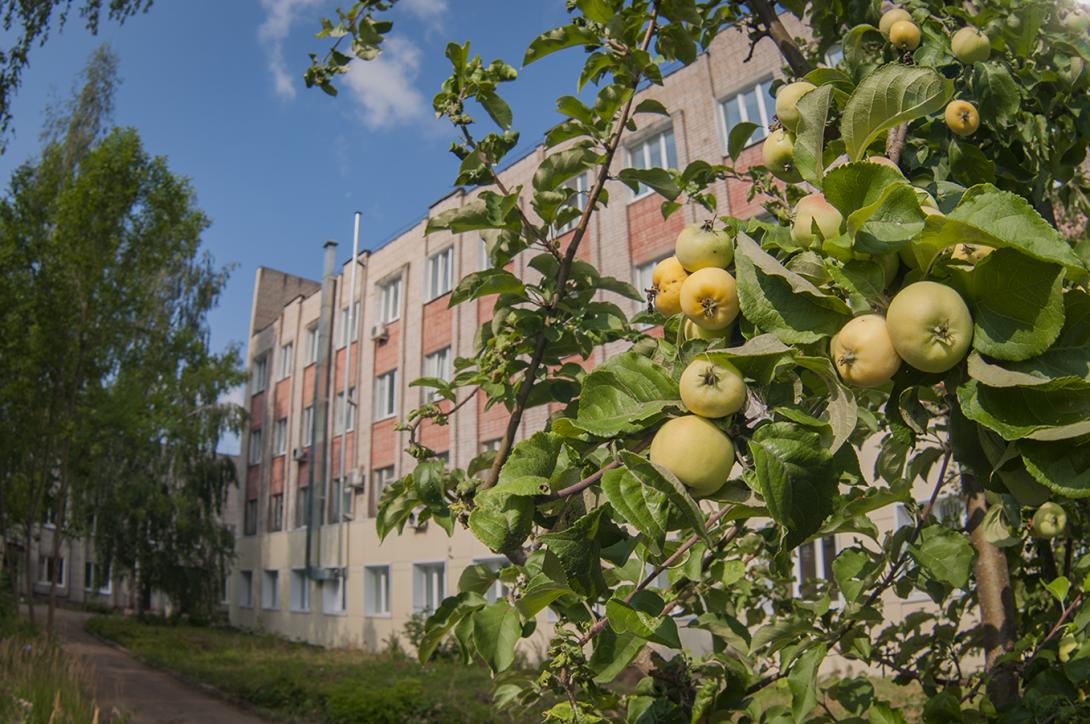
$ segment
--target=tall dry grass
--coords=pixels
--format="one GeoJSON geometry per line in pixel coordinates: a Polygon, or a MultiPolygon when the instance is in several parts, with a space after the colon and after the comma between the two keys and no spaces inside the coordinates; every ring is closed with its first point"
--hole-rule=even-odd
{"type": "Polygon", "coordinates": [[[0,639],[0,721],[23,724],[98,724],[99,714],[92,695],[90,672],[76,657],[67,656],[61,647],[43,635],[28,635],[24,628],[21,633],[7,632],[0,639]]]}

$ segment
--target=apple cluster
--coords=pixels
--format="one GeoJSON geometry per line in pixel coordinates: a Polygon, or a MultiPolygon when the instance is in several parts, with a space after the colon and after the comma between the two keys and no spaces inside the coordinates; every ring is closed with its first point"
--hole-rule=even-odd
{"type": "MultiPolygon", "coordinates": [[[[743,376],[730,362],[701,354],[684,369],[679,381],[681,401],[691,414],[671,419],[658,430],[650,446],[650,461],[671,472],[698,497],[711,495],[728,480],[735,458],[733,442],[712,420],[728,417],[740,411],[745,406],[747,391],[743,376]]],[[[728,337],[739,312],[739,301],[735,280],[727,269],[734,259],[733,243],[726,231],[715,230],[711,221],[686,226],[677,238],[674,255],[658,263],[653,270],[651,295],[656,309],[667,317],[683,313],[681,333],[685,339],[700,338],[710,340],[728,337]]]]}

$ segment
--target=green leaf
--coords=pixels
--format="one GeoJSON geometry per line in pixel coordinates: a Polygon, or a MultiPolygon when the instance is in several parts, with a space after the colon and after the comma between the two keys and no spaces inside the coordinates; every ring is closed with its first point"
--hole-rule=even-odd
{"type": "Polygon", "coordinates": [[[854,161],[862,159],[870,143],[889,129],[942,108],[953,93],[953,83],[930,68],[895,63],[880,67],[862,80],[851,95],[842,115],[840,128],[849,158],[854,161]]]}
{"type": "Polygon", "coordinates": [[[577,5],[585,17],[596,22],[603,23],[607,23],[614,17],[614,11],[607,0],[577,0],[577,5]]]}
{"type": "Polygon", "coordinates": [[[471,592],[463,592],[455,596],[444,599],[433,615],[429,617],[426,623],[425,632],[417,651],[418,660],[422,663],[426,662],[449,632],[464,618],[485,605],[485,600],[478,594],[471,592]]]}
{"type": "Polygon", "coordinates": [[[502,195],[491,192],[483,192],[480,197],[461,206],[444,211],[428,219],[425,232],[429,234],[439,230],[448,230],[455,233],[493,229],[517,228],[518,221],[514,213],[518,198],[518,192],[507,195],[502,195]]]}
{"type": "Polygon", "coordinates": [[[467,566],[459,577],[458,588],[459,593],[468,591],[483,595],[497,581],[497,572],[491,567],[485,564],[478,563],[467,566]]]}
{"type": "Polygon", "coordinates": [[[958,387],[957,394],[960,406],[965,416],[998,433],[1006,440],[1018,440],[1024,438],[1046,441],[1060,440],[1078,437],[1090,433],[1090,389],[1043,389],[1039,387],[1011,387],[995,388],[984,386],[976,380],[969,380],[958,387]]]}
{"type": "Polygon", "coordinates": [[[470,529],[479,540],[496,553],[515,549],[522,544],[529,534],[533,524],[534,502],[531,497],[513,495],[508,492],[492,489],[479,492],[474,499],[475,507],[470,514],[468,524],[470,529]]]}
{"type": "Polygon", "coordinates": [[[546,157],[539,165],[533,176],[532,184],[536,191],[552,191],[558,189],[568,181],[596,165],[600,157],[594,149],[587,145],[577,145],[577,146],[553,153],[546,157]]]}
{"type": "Polygon", "coordinates": [[[626,352],[608,360],[594,370],[584,379],[575,426],[589,433],[603,437],[610,437],[641,431],[663,415],[664,409],[679,402],[677,383],[664,369],[647,358],[633,352],[626,352]]]}
{"type": "Polygon", "coordinates": [[[705,528],[705,518],[699,506],[690,494],[685,485],[667,470],[645,458],[625,450],[621,450],[620,455],[625,470],[641,483],[663,493],[684,519],[686,524],[710,546],[712,542],[705,528]]]}
{"type": "Polygon", "coordinates": [[[1063,576],[1060,576],[1046,584],[1045,588],[1048,590],[1061,606],[1065,605],[1066,599],[1071,587],[1071,583],[1069,579],[1063,576]]]}
{"type": "Polygon", "coordinates": [[[849,548],[842,551],[837,555],[832,564],[833,574],[837,584],[837,588],[847,602],[852,603],[857,599],[864,587],[868,586],[878,568],[877,564],[867,552],[860,548],[849,548]]]}
{"type": "Polygon", "coordinates": [[[758,485],[757,491],[762,495],[772,518],[784,528],[784,547],[792,549],[820,529],[822,523],[832,510],[837,487],[837,476],[832,469],[832,456],[822,443],[818,434],[792,423],[776,422],[759,427],[751,439],[749,447],[753,462],[753,472],[758,485]]]}
{"type": "Polygon", "coordinates": [[[538,613],[560,597],[573,593],[572,589],[565,584],[545,579],[527,586],[515,604],[522,616],[527,619],[531,619],[538,613]]]}
{"type": "Polygon", "coordinates": [[[805,278],[788,270],[747,235],[739,232],[736,243],[736,265],[739,299],[743,316],[763,331],[773,334],[786,344],[801,344],[812,343],[836,333],[850,318],[850,309],[842,300],[826,295],[805,278]]]}
{"type": "Polygon", "coordinates": [[[761,334],[750,339],[737,348],[713,349],[703,354],[713,362],[728,362],[734,365],[746,378],[755,380],[761,385],[767,385],[771,383],[780,368],[791,363],[793,356],[792,348],[782,343],[774,334],[761,334]]]}
{"type": "Polygon", "coordinates": [[[663,104],[657,100],[648,98],[637,104],[633,110],[633,114],[646,113],[658,114],[665,116],[669,116],[669,112],[663,104]]]}
{"type": "Polygon", "coordinates": [[[1018,445],[1027,470],[1035,480],[1055,493],[1071,498],[1090,498],[1090,444],[1084,441],[1079,444],[1072,444],[1072,441],[1048,442],[1024,441],[1018,445]]]}
{"type": "Polygon", "coordinates": [[[842,165],[830,170],[824,180],[823,193],[829,203],[836,207],[845,218],[849,218],[856,211],[873,205],[880,200],[883,194],[890,185],[906,183],[904,177],[896,170],[886,165],[862,161],[842,165]]]}
{"type": "MultiPolygon", "coordinates": [[[[1005,366],[1011,373],[1021,375],[1018,385],[1047,384],[1051,387],[1090,387],[1090,295],[1081,290],[1072,289],[1064,294],[1064,325],[1059,336],[1048,350],[1038,357],[1005,366]]],[[[1001,386],[990,381],[984,382],[992,386],[1001,386]]]]}
{"type": "Polygon", "coordinates": [[[611,545],[621,539],[622,535],[606,514],[609,506],[600,506],[577,520],[568,529],[541,534],[538,539],[558,557],[569,585],[577,594],[590,598],[595,598],[607,592],[608,588],[603,576],[600,552],[603,546],[611,545]]]}
{"type": "Polygon", "coordinates": [[[805,180],[821,188],[823,173],[823,155],[825,128],[834,88],[830,85],[824,85],[806,94],[799,100],[797,105],[800,116],[794,146],[793,162],[805,180]]]}
{"type": "Polygon", "coordinates": [[[618,173],[617,178],[631,188],[634,192],[638,192],[641,184],[647,186],[667,199],[671,200],[675,199],[680,195],[681,191],[670,172],[662,168],[641,169],[625,168],[618,173]]]}
{"type": "Polygon", "coordinates": [[[979,352],[1000,360],[1021,361],[1043,354],[1058,337],[1064,322],[1063,285],[1064,269],[1057,264],[1038,261],[1011,249],[998,249],[983,259],[967,277],[967,292],[972,301],[974,327],[973,346],[979,352]]]}
{"type": "Polygon", "coordinates": [[[512,113],[510,107],[500,96],[493,92],[486,92],[478,94],[477,99],[485,109],[494,122],[504,130],[510,129],[512,121],[512,113]]]}
{"type": "Polygon", "coordinates": [[[909,547],[909,553],[916,562],[932,579],[948,584],[957,589],[965,589],[968,583],[971,566],[975,552],[963,532],[953,530],[941,524],[935,524],[922,529],[917,542],[909,547]]]}
{"type": "Polygon", "coordinates": [[[472,272],[461,279],[453,291],[447,307],[453,307],[466,301],[495,294],[509,294],[520,295],[524,293],[525,287],[521,280],[511,273],[503,269],[487,269],[477,272],[472,272]]]}
{"type": "Polygon", "coordinates": [[[728,137],[728,155],[735,162],[743,150],[750,145],[750,141],[759,124],[743,121],[733,126],[728,137]]]}
{"type": "Polygon", "coordinates": [[[552,484],[566,468],[562,459],[563,437],[549,432],[538,432],[514,446],[508,459],[502,467],[494,490],[521,496],[531,496],[549,493],[553,488],[552,484]]]}
{"type": "Polygon", "coordinates": [[[789,689],[792,697],[792,711],[795,721],[804,721],[817,704],[817,680],[818,668],[827,655],[827,648],[825,644],[819,644],[806,650],[796,661],[787,676],[789,689]]]}
{"type": "Polygon", "coordinates": [[[476,612],[473,616],[474,628],[473,636],[478,652],[495,674],[509,669],[514,660],[516,644],[521,636],[522,628],[518,611],[505,601],[498,601],[476,612]]]}
{"type": "Polygon", "coordinates": [[[630,633],[650,642],[676,649],[681,649],[676,623],[671,617],[660,615],[665,603],[655,592],[644,589],[635,595],[631,603],[627,603],[617,598],[611,598],[606,604],[606,613],[611,628],[619,635],[630,633]]]}
{"type": "Polygon", "coordinates": [[[597,45],[601,42],[597,35],[589,30],[573,25],[565,25],[553,29],[541,34],[530,43],[524,56],[523,65],[528,65],[554,52],[579,45],[597,45]]]}
{"type": "Polygon", "coordinates": [[[661,553],[666,534],[667,518],[666,495],[652,487],[645,485],[628,471],[621,469],[611,469],[602,476],[600,484],[612,506],[620,517],[644,535],[647,546],[655,556],[661,553]]]}
{"type": "Polygon", "coordinates": [[[855,430],[858,420],[859,409],[854,394],[842,383],[830,359],[826,357],[808,357],[799,355],[794,359],[798,365],[815,373],[826,385],[829,395],[822,419],[827,421],[834,436],[828,447],[830,453],[837,452],[855,430]]]}
{"type": "Polygon", "coordinates": [[[875,702],[867,712],[867,720],[868,724],[905,724],[905,719],[901,712],[892,708],[890,705],[883,702],[875,702]]]}
{"type": "Polygon", "coordinates": [[[853,238],[852,247],[855,251],[872,254],[883,254],[898,250],[923,229],[925,216],[920,207],[916,190],[908,184],[903,182],[891,184],[886,187],[879,198],[871,204],[857,210],[847,217],[848,234],[853,238]]]}
{"type": "Polygon", "coordinates": [[[632,634],[617,634],[611,629],[607,627],[600,632],[594,639],[594,647],[589,663],[590,670],[595,674],[594,681],[599,684],[606,684],[614,680],[636,657],[646,644],[645,640],[632,634]]]}
{"type": "Polygon", "coordinates": [[[1016,119],[1021,109],[1021,98],[1018,85],[1005,64],[997,61],[974,63],[970,85],[973,95],[973,99],[981,112],[982,122],[986,124],[993,120],[1005,126],[1016,119]]]}

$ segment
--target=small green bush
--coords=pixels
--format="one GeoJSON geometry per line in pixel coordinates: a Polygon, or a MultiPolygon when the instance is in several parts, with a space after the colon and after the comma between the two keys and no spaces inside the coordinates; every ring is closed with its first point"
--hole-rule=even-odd
{"type": "Polygon", "coordinates": [[[339,682],[330,690],[325,707],[325,720],[334,724],[400,724],[407,721],[437,721],[435,714],[436,703],[426,695],[420,681],[413,679],[402,679],[387,687],[379,689],[369,688],[358,681],[348,680],[339,682]]]}

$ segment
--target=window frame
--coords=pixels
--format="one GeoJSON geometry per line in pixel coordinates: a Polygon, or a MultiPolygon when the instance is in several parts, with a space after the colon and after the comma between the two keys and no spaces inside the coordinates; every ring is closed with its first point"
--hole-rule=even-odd
{"type": "Polygon", "coordinates": [[[288,417],[284,416],[274,421],[274,441],[273,457],[286,455],[288,444],[288,417]]]}
{"type": "Polygon", "coordinates": [[[412,610],[413,614],[426,613],[434,613],[446,597],[446,560],[413,562],[412,566],[413,580],[412,578],[413,589],[412,610]],[[428,583],[432,574],[437,572],[439,574],[433,578],[439,584],[433,587],[431,600],[426,601],[422,600],[428,598],[427,593],[428,583]],[[422,591],[417,588],[423,582],[422,591]],[[418,603],[418,598],[423,604],[418,603]],[[430,608],[428,604],[434,604],[430,608]]]}
{"type": "Polygon", "coordinates": [[[305,528],[308,522],[307,507],[307,495],[308,487],[300,486],[296,486],[295,503],[293,511],[293,530],[297,530],[305,528]]]}
{"type": "MultiPolygon", "coordinates": [[[[831,583],[835,588],[835,578],[832,574],[832,564],[841,549],[835,533],[810,540],[802,545],[813,545],[814,549],[815,580],[823,581],[827,584],[831,583]],[[825,549],[824,542],[828,539],[832,539],[833,554],[831,560],[825,561],[825,549]]],[[[804,584],[802,580],[802,561],[800,553],[803,546],[801,545],[792,552],[792,570],[793,574],[792,589],[792,597],[798,599],[813,600],[803,595],[802,588],[804,584]]],[[[841,593],[834,588],[831,598],[831,607],[839,607],[843,600],[841,593]]],[[[829,593],[827,585],[825,593],[829,593]]]]}
{"type": "Polygon", "coordinates": [[[321,582],[322,596],[322,615],[337,616],[347,615],[347,590],[348,585],[346,568],[340,568],[341,574],[332,578],[327,578],[321,582]],[[336,590],[331,596],[328,592],[328,587],[335,582],[336,590]],[[332,607],[329,605],[332,600],[332,607]]]}
{"type": "MultiPolygon", "coordinates": [[[[581,213],[585,211],[588,199],[587,194],[590,188],[589,171],[584,171],[573,178],[574,182],[574,193],[560,208],[575,208],[581,213]]],[[[555,236],[560,236],[574,229],[576,226],[580,217],[578,214],[576,217],[555,229],[555,236]]],[[[565,186],[571,190],[572,186],[565,186]]]]}
{"type": "Polygon", "coordinates": [[[263,569],[262,574],[261,597],[261,606],[262,610],[279,610],[279,569],[263,569]],[[267,595],[271,590],[271,596],[267,595]]]}
{"type": "Polygon", "coordinates": [[[292,375],[294,367],[294,345],[293,341],[288,341],[280,346],[280,362],[279,375],[278,379],[287,379],[292,375]]]}
{"type": "Polygon", "coordinates": [[[364,566],[363,584],[364,588],[364,616],[372,618],[392,618],[392,566],[388,563],[381,564],[369,564],[364,566]],[[375,578],[378,571],[383,571],[383,587],[379,589],[379,596],[384,604],[382,610],[374,605],[375,601],[375,578]]]}
{"type": "Polygon", "coordinates": [[[725,158],[728,154],[730,130],[727,126],[727,116],[726,105],[732,100],[736,102],[739,110],[740,122],[755,122],[757,126],[744,148],[748,148],[762,142],[769,134],[768,128],[775,113],[775,102],[770,90],[774,77],[769,75],[716,100],[716,110],[722,154],[725,158]],[[740,102],[746,94],[759,87],[767,89],[767,93],[757,93],[756,98],[759,111],[765,118],[753,120],[748,118],[748,110],[744,102],[740,102]]]}
{"type": "Polygon", "coordinates": [[[313,444],[314,422],[314,405],[313,404],[303,406],[303,411],[301,417],[300,443],[302,448],[308,448],[313,444]]]}
{"type": "Polygon", "coordinates": [[[284,530],[284,494],[281,492],[269,496],[269,517],[268,521],[267,532],[278,532],[284,530]]]}
{"type": "Polygon", "coordinates": [[[243,532],[244,536],[253,536],[257,535],[257,516],[258,498],[253,498],[244,500],[244,521],[243,532]]]}
{"type": "Polygon", "coordinates": [[[402,276],[400,272],[395,275],[386,278],[377,285],[379,294],[378,321],[382,324],[390,324],[400,319],[402,276]],[[391,295],[391,289],[395,291],[391,295]]]}
{"type": "Polygon", "coordinates": [[[397,367],[375,376],[374,381],[375,389],[372,421],[377,422],[397,417],[398,387],[398,369],[397,367]],[[380,412],[378,405],[383,402],[389,403],[380,412]]]}
{"type": "Polygon", "coordinates": [[[307,325],[305,332],[306,352],[305,365],[316,364],[319,355],[320,347],[320,337],[318,327],[318,322],[307,325]]]}
{"type": "Polygon", "coordinates": [[[310,580],[305,568],[291,568],[291,574],[289,592],[290,596],[289,605],[289,611],[293,613],[309,613],[310,609],[310,580]],[[296,594],[297,590],[301,593],[297,598],[296,594]],[[300,583],[298,589],[296,587],[296,582],[300,583]]]}
{"type": "Polygon", "coordinates": [[[247,452],[247,459],[248,465],[252,466],[261,464],[262,460],[263,446],[263,430],[261,427],[251,428],[249,435],[249,442],[247,452]]]}
{"type": "Polygon", "coordinates": [[[267,387],[269,367],[268,362],[269,352],[263,352],[254,357],[251,369],[251,396],[255,396],[265,391],[267,387]]]}
{"type": "Polygon", "coordinates": [[[444,248],[428,256],[425,265],[425,288],[426,292],[425,303],[433,301],[451,292],[453,288],[454,244],[450,244],[444,248]],[[445,278],[440,279],[437,270],[441,271],[445,265],[445,278]]]}
{"type": "MultiPolygon", "coordinates": [[[[656,167],[651,165],[651,156],[650,149],[653,143],[657,140],[663,168],[674,168],[670,165],[669,152],[670,148],[665,140],[669,137],[672,141],[674,160],[674,165],[678,164],[675,132],[672,122],[667,126],[663,126],[660,130],[650,132],[625,147],[627,166],[636,169],[646,169],[656,167]],[[643,157],[642,165],[638,166],[633,163],[634,153],[638,149],[643,157]]],[[[629,189],[629,203],[645,198],[656,192],[649,187],[641,183],[635,193],[629,189]]]]}
{"type": "MultiPolygon", "coordinates": [[[[423,377],[432,377],[449,382],[453,377],[453,358],[451,344],[424,355],[422,364],[423,368],[423,377]],[[442,369],[439,369],[440,364],[435,364],[432,360],[437,360],[442,363],[442,369]]],[[[437,388],[423,387],[422,392],[423,402],[431,402],[441,399],[437,388]]]]}
{"type": "Polygon", "coordinates": [[[239,580],[240,584],[236,590],[236,604],[238,608],[253,608],[253,570],[239,570],[239,580]],[[245,594],[245,601],[243,601],[243,594],[245,594]]]}

